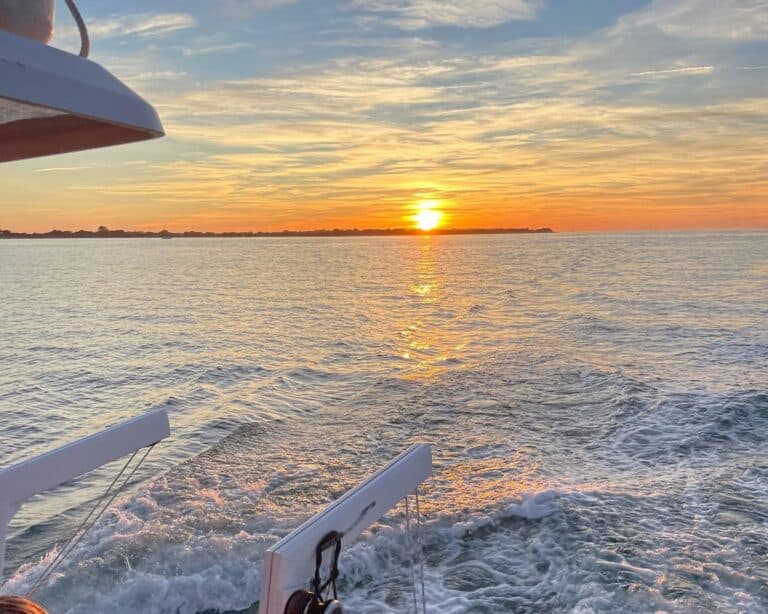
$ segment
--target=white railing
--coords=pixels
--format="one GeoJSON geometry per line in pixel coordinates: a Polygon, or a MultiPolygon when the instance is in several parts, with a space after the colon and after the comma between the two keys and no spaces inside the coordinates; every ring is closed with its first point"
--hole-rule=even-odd
{"type": "Polygon", "coordinates": [[[25,501],[39,494],[115,460],[154,444],[170,435],[170,429],[166,410],[159,409],[119,424],[41,455],[0,470],[0,578],[3,570],[8,525],[25,501]]]}

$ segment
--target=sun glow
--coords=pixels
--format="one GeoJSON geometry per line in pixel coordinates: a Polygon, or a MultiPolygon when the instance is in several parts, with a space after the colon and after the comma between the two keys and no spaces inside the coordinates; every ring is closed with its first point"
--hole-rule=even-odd
{"type": "Polygon", "coordinates": [[[437,201],[427,200],[419,202],[418,211],[414,217],[417,227],[421,230],[427,232],[432,230],[439,226],[443,216],[441,211],[434,209],[437,201]]]}

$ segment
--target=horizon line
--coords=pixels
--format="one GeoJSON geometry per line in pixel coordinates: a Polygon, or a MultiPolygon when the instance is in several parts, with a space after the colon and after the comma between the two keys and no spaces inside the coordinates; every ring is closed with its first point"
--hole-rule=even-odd
{"type": "Polygon", "coordinates": [[[546,227],[451,227],[437,228],[427,231],[416,228],[402,227],[380,228],[323,228],[307,230],[299,230],[285,229],[272,231],[256,230],[201,231],[197,230],[176,231],[162,230],[130,230],[101,227],[96,230],[69,230],[53,229],[46,231],[16,231],[0,228],[0,239],[19,238],[130,238],[169,236],[176,238],[256,237],[347,236],[414,236],[480,234],[596,234],[629,233],[697,233],[744,232],[758,232],[768,230],[768,226],[757,226],[666,228],[581,229],[557,230],[546,227]]]}
{"type": "Polygon", "coordinates": [[[13,238],[100,237],[105,238],[124,237],[128,238],[141,237],[156,237],[161,236],[182,238],[187,237],[252,237],[279,236],[332,236],[365,235],[419,235],[442,234],[538,234],[556,233],[551,227],[499,227],[457,228],[437,228],[427,231],[416,228],[397,227],[391,228],[343,228],[300,230],[285,229],[276,231],[255,230],[251,231],[209,231],[189,230],[183,231],[110,229],[101,225],[96,231],[81,229],[76,231],[56,229],[43,232],[14,231],[0,228],[0,238],[13,238]]]}

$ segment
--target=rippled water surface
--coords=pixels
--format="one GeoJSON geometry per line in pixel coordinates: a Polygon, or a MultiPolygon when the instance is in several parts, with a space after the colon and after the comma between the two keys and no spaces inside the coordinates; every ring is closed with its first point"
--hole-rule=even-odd
{"type": "MultiPolygon", "coordinates": [[[[2,466],[151,408],[167,408],[174,436],[155,451],[128,493],[86,538],[39,597],[53,612],[167,613],[244,611],[259,598],[263,552],[275,540],[414,441],[434,443],[435,476],[426,489],[426,590],[431,612],[768,612],[768,232],[741,233],[362,238],[0,241],[0,425],[2,466]]],[[[13,524],[5,591],[22,592],[116,470],[112,465],[26,505],[13,524]]],[[[352,612],[398,612],[410,609],[408,557],[401,532],[381,529],[345,553],[342,591],[352,612]]]]}

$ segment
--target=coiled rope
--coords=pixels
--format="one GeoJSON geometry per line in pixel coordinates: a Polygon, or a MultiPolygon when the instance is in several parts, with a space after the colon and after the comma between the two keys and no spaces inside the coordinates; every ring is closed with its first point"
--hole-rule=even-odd
{"type": "Polygon", "coordinates": [[[140,451],[136,450],[130,457],[105,491],[99,498],[94,506],[64,546],[38,577],[27,592],[25,596],[31,598],[43,585],[64,560],[80,542],[87,533],[103,515],[116,498],[124,489],[151,452],[155,444],[153,444],[146,449],[145,453],[116,490],[112,492],[115,486],[140,451]],[[103,502],[111,495],[104,505],[103,502]]]}
{"type": "Polygon", "coordinates": [[[87,58],[90,52],[90,40],[86,25],[78,8],[76,5],[74,0],[64,0],[77,25],[80,34],[81,42],[81,48],[79,54],[80,57],[87,58]]]}

